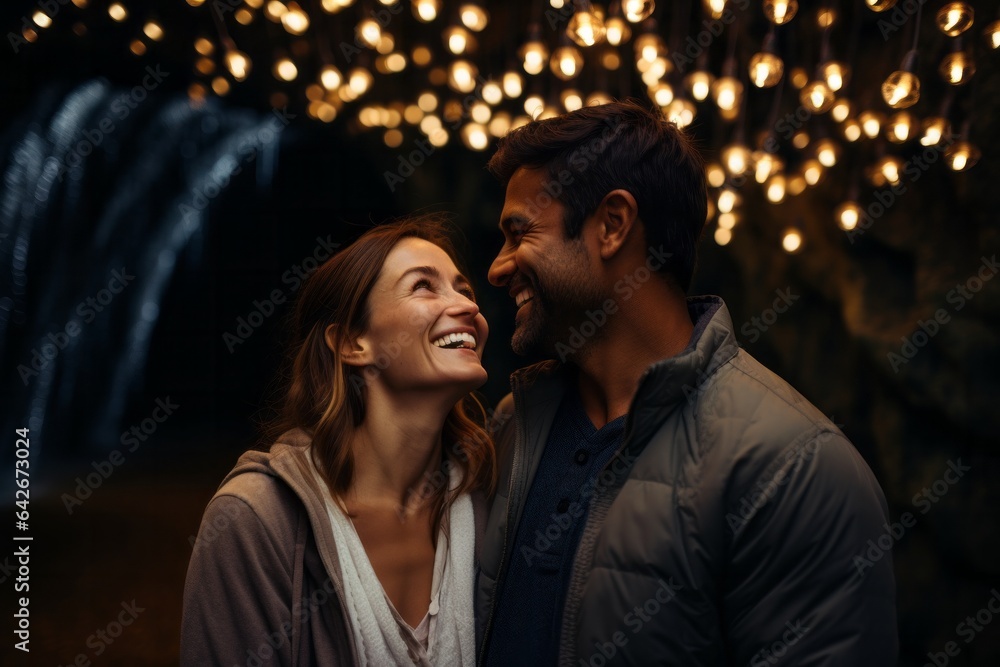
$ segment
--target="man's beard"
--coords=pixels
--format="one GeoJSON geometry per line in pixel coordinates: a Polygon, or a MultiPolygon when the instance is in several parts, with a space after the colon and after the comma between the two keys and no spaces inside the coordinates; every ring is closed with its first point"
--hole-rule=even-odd
{"type": "Polygon", "coordinates": [[[585,311],[600,308],[605,298],[598,285],[584,275],[563,275],[547,277],[545,287],[535,281],[532,286],[535,296],[527,306],[530,311],[516,326],[511,342],[512,350],[520,356],[552,356],[557,354],[557,343],[567,345],[571,334],[570,329],[579,326],[585,319],[585,311]]]}

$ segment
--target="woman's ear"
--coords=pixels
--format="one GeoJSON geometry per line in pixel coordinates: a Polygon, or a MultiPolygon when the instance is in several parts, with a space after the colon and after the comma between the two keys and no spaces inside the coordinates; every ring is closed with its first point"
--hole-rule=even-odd
{"type": "MultiPolygon", "coordinates": [[[[374,363],[367,340],[362,336],[354,338],[348,335],[339,345],[339,356],[343,362],[353,366],[364,367],[374,363]]],[[[324,335],[326,346],[332,351],[337,351],[338,347],[337,334],[339,325],[331,324],[326,329],[324,335]]]]}

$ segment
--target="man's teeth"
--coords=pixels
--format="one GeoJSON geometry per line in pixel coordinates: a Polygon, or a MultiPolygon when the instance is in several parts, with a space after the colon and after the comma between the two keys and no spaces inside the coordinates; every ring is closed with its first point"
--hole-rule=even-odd
{"type": "Polygon", "coordinates": [[[438,347],[455,349],[460,348],[476,349],[476,340],[474,336],[468,333],[459,333],[447,334],[438,339],[433,341],[433,345],[438,347]]]}
{"type": "Polygon", "coordinates": [[[534,297],[534,292],[530,289],[526,289],[518,293],[515,297],[515,305],[519,308],[525,303],[534,297]]]}

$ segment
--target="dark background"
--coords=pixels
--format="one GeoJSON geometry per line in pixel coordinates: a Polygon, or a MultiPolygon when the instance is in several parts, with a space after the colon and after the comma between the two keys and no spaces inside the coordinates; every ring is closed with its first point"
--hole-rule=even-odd
{"type": "MultiPolygon", "coordinates": [[[[182,586],[190,548],[204,506],[240,452],[255,444],[282,356],[284,304],[231,353],[222,338],[275,289],[293,294],[281,275],[314,253],[318,237],[345,244],[374,222],[417,210],[453,212],[491,332],[484,362],[491,378],[482,391],[490,405],[505,395],[508,373],[523,363],[508,347],[513,309],[505,293],[486,284],[485,271],[501,242],[496,226],[504,192],[483,170],[488,154],[465,149],[455,136],[393,191],[384,178],[414,146],[412,135],[396,150],[343,119],[325,126],[293,108],[297,117],[226,185],[187,229],[181,211],[236,139],[271,123],[270,105],[252,85],[230,98],[193,107],[187,101],[191,57],[169,39],[156,59],[128,57],[119,34],[94,28],[80,46],[67,32],[47,34],[17,54],[4,50],[0,198],[1,327],[4,507],[11,512],[14,428],[32,426],[31,573],[32,651],[29,664],[69,664],[81,653],[97,664],[176,664],[182,586]],[[171,75],[108,134],[80,170],[59,181],[46,181],[45,168],[60,137],[73,137],[111,115],[115,99],[141,80],[145,65],[160,62],[171,75]],[[134,282],[26,386],[17,371],[46,337],[70,320],[80,300],[97,293],[120,266],[135,274],[134,282]],[[129,452],[118,435],[149,417],[158,398],[180,406],[141,446],[129,452]],[[144,611],[99,655],[91,638],[132,601],[144,611]],[[65,500],[116,449],[125,459],[78,506],[65,500]]],[[[984,153],[980,164],[964,174],[933,166],[853,245],[831,222],[831,211],[846,197],[848,173],[777,207],[763,202],[758,188],[745,188],[742,220],[730,245],[720,248],[706,232],[693,293],[715,293],[725,298],[745,349],[792,384],[842,427],[872,467],[888,498],[894,522],[908,511],[918,519],[894,544],[902,665],[921,665],[952,640],[962,649],[951,665],[1000,665],[1000,620],[995,620],[966,645],[956,625],[983,608],[1000,581],[998,515],[1000,281],[989,280],[959,311],[946,299],[950,289],[967,281],[998,249],[998,79],[995,61],[981,62],[970,134],[984,153]],[[952,319],[896,373],[887,358],[941,307],[952,319]],[[915,498],[958,460],[972,468],[925,512],[915,498]],[[758,337],[741,326],[771,307],[780,289],[802,297],[758,337]],[[807,246],[794,256],[780,250],[780,232],[793,221],[802,226],[807,246]]],[[[5,624],[14,610],[12,548],[3,547],[0,558],[5,624]]],[[[18,2],[0,9],[5,29],[17,30],[33,3],[18,2]]],[[[693,128],[710,158],[717,158],[708,124],[693,128]]],[[[857,74],[884,77],[885,63],[869,60],[857,74]]],[[[22,661],[6,629],[3,654],[22,661]]],[[[983,17],[996,14],[996,3],[974,3],[983,17]]],[[[862,188],[859,201],[871,202],[873,188],[862,188]]],[[[618,84],[626,94],[636,82],[618,84]]]]}

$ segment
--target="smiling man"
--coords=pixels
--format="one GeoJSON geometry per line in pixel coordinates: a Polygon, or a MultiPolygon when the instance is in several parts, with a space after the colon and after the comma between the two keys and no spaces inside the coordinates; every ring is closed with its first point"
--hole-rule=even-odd
{"type": "Polygon", "coordinates": [[[552,360],[516,372],[499,412],[509,416],[496,435],[501,478],[487,524],[477,591],[477,637],[482,665],[771,665],[779,658],[789,665],[894,665],[897,649],[893,575],[889,555],[861,570],[853,559],[882,534],[888,518],[884,496],[866,463],[836,426],[792,388],[738,347],[727,307],[717,296],[687,297],[707,210],[703,160],[686,136],[659,115],[633,103],[611,103],[528,124],[503,138],[488,167],[507,187],[500,225],[505,242],[489,271],[489,282],[508,291],[517,308],[512,345],[518,354],[542,353],[552,360]]]}

